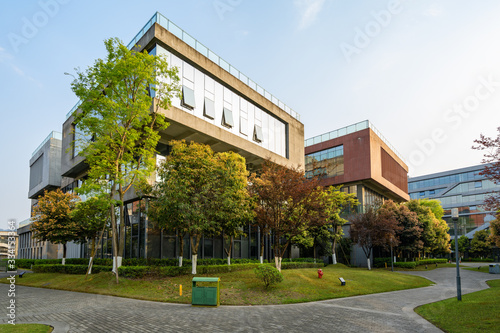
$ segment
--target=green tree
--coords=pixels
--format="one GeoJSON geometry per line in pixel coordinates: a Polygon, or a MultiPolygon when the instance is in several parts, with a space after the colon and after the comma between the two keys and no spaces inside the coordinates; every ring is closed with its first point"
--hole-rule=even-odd
{"type": "Polygon", "coordinates": [[[96,238],[102,239],[103,234],[107,226],[110,210],[110,203],[107,197],[103,195],[99,196],[101,197],[95,196],[87,199],[76,204],[75,208],[72,212],[72,217],[83,229],[81,236],[83,241],[88,241],[91,245],[91,252],[89,262],[89,267],[86,275],[91,274],[93,261],[97,249],[96,245],[100,243],[96,238]]]}
{"type": "Polygon", "coordinates": [[[38,203],[34,206],[32,219],[33,221],[31,229],[35,238],[41,241],[48,241],[55,244],[63,244],[63,255],[62,264],[65,265],[66,253],[66,243],[72,241],[80,242],[84,236],[84,231],[81,225],[73,219],[72,214],[76,204],[80,199],[76,194],[70,193],[63,193],[60,188],[54,191],[45,191],[44,195],[38,198],[38,203]]]}
{"type": "Polygon", "coordinates": [[[373,248],[377,246],[387,249],[398,245],[399,241],[396,236],[401,227],[400,227],[396,218],[392,211],[386,207],[381,206],[378,210],[375,206],[368,206],[365,211],[365,212],[353,215],[350,219],[351,225],[350,235],[354,243],[357,243],[363,250],[367,259],[368,269],[371,269],[370,260],[373,248]]]}
{"type": "Polygon", "coordinates": [[[146,51],[140,52],[130,50],[117,39],[109,39],[105,41],[107,56],[105,60],[99,59],[85,71],[77,73],[77,77],[72,84],[72,89],[82,102],[79,109],[74,112],[75,123],[84,135],[74,144],[80,147],[89,167],[88,177],[82,188],[90,192],[107,187],[110,199],[118,198],[120,224],[117,223],[112,202],[110,218],[113,238],[113,255],[115,263],[114,270],[118,284],[118,272],[116,268],[120,266],[125,244],[124,195],[135,185],[145,182],[154,170],[155,164],[155,150],[160,136],[158,132],[169,125],[159,111],[170,107],[173,95],[179,94],[177,69],[169,67],[165,59],[159,56],[149,55],[146,51]]]}
{"type": "Polygon", "coordinates": [[[496,220],[490,222],[490,235],[489,240],[490,242],[498,247],[500,247],[500,214],[497,214],[497,216],[496,220]]]}
{"type": "MultiPolygon", "coordinates": [[[[348,221],[341,217],[341,213],[350,214],[359,203],[355,195],[340,191],[341,185],[338,186],[329,186],[323,193],[323,208],[327,219],[327,223],[312,227],[309,232],[313,237],[314,245],[321,241],[331,241],[331,251],[333,264],[337,263],[336,249],[337,243],[343,236],[342,226],[348,221]]],[[[316,252],[314,252],[315,257],[316,259],[316,252]]]]}
{"type": "Polygon", "coordinates": [[[396,236],[399,240],[399,244],[397,250],[399,257],[412,256],[422,249],[423,245],[421,238],[422,230],[416,212],[410,211],[406,205],[394,203],[391,199],[383,203],[383,207],[393,214],[400,227],[396,233],[396,236]]]}
{"type": "Polygon", "coordinates": [[[216,189],[216,197],[215,201],[217,206],[214,210],[215,216],[215,220],[218,224],[224,236],[224,249],[227,256],[227,261],[229,266],[232,250],[233,239],[243,234],[243,227],[253,220],[254,215],[252,208],[252,200],[247,189],[248,183],[248,173],[246,169],[245,159],[239,154],[232,152],[224,152],[215,154],[217,164],[215,168],[216,181],[218,185],[216,189]]]}
{"type": "Polygon", "coordinates": [[[422,199],[420,200],[411,200],[405,204],[409,209],[417,214],[420,226],[423,230],[421,236],[421,240],[423,243],[424,256],[427,253],[446,253],[450,252],[448,245],[450,238],[448,232],[449,228],[446,222],[442,218],[444,212],[439,201],[433,200],[422,199]]]}
{"type": "Polygon", "coordinates": [[[255,209],[257,224],[262,232],[268,230],[272,232],[274,239],[274,251],[276,268],[281,272],[281,262],[284,254],[294,237],[304,234],[311,227],[324,225],[327,221],[323,205],[323,190],[319,183],[318,178],[306,179],[302,170],[294,168],[289,168],[274,163],[268,160],[264,163],[260,176],[254,175],[251,179],[251,192],[255,196],[257,204],[255,209]]]}
{"type": "MultiPolygon", "coordinates": [[[[462,236],[458,238],[458,245],[459,257],[463,257],[464,253],[469,249],[469,239],[464,235],[462,235],[462,236]]],[[[455,251],[455,242],[454,238],[451,242],[451,247],[452,251],[455,251]]]]}
{"type": "Polygon", "coordinates": [[[470,252],[476,257],[486,257],[490,254],[491,250],[491,244],[489,240],[489,238],[490,234],[488,230],[481,230],[475,232],[470,244],[470,252]]]}
{"type": "Polygon", "coordinates": [[[158,170],[160,181],[155,184],[152,194],[154,198],[153,202],[160,227],[178,230],[179,235],[189,234],[192,256],[192,274],[196,274],[196,268],[198,249],[202,235],[215,235],[223,231],[230,237],[237,235],[241,232],[241,226],[251,218],[251,212],[248,212],[250,199],[246,191],[247,181],[247,173],[244,159],[236,153],[214,153],[209,146],[192,142],[171,141],[172,149],[170,154],[158,170]]]}

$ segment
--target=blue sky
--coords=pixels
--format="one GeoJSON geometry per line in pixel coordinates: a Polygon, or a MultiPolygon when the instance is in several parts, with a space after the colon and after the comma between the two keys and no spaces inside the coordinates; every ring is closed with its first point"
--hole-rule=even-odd
{"type": "Polygon", "coordinates": [[[396,148],[410,166],[410,177],[481,163],[482,154],[470,149],[479,134],[495,135],[500,120],[500,1],[468,1],[306,0],[227,0],[95,1],[59,0],[21,1],[7,0],[2,2],[0,18],[0,93],[2,116],[1,128],[0,203],[0,228],[6,228],[9,217],[20,221],[29,217],[28,183],[29,179],[29,160],[33,151],[52,130],[60,131],[66,114],[77,101],[70,88],[71,77],[65,76],[63,72],[75,72],[74,68],[84,69],[105,54],[103,39],[117,36],[127,44],[157,10],[299,113],[307,138],[364,120],[369,119],[396,148]]]}

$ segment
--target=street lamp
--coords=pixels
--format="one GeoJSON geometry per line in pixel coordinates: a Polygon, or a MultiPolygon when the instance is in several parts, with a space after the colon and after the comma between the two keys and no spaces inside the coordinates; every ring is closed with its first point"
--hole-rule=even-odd
{"type": "Polygon", "coordinates": [[[457,277],[456,275],[457,285],[457,300],[461,302],[461,283],[460,279],[459,262],[458,255],[459,257],[458,247],[457,226],[458,216],[459,216],[458,212],[458,208],[452,208],[451,211],[452,219],[454,224],[455,242],[455,249],[456,265],[457,277]]]}

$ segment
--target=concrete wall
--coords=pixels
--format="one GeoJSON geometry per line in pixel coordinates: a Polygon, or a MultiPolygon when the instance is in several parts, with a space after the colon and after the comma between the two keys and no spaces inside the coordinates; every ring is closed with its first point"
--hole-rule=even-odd
{"type": "Polygon", "coordinates": [[[34,198],[42,194],[45,189],[57,188],[61,186],[61,154],[62,144],[61,140],[51,138],[34,154],[30,160],[30,172],[32,172],[31,168],[38,159],[41,158],[43,167],[42,176],[42,181],[38,184],[29,189],[28,196],[30,198],[34,198]]]}

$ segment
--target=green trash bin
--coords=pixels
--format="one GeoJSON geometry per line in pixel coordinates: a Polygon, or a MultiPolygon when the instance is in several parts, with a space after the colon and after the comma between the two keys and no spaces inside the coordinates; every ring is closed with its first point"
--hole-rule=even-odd
{"type": "Polygon", "coordinates": [[[220,306],[220,278],[216,277],[194,277],[192,280],[192,306],[220,306]]]}

